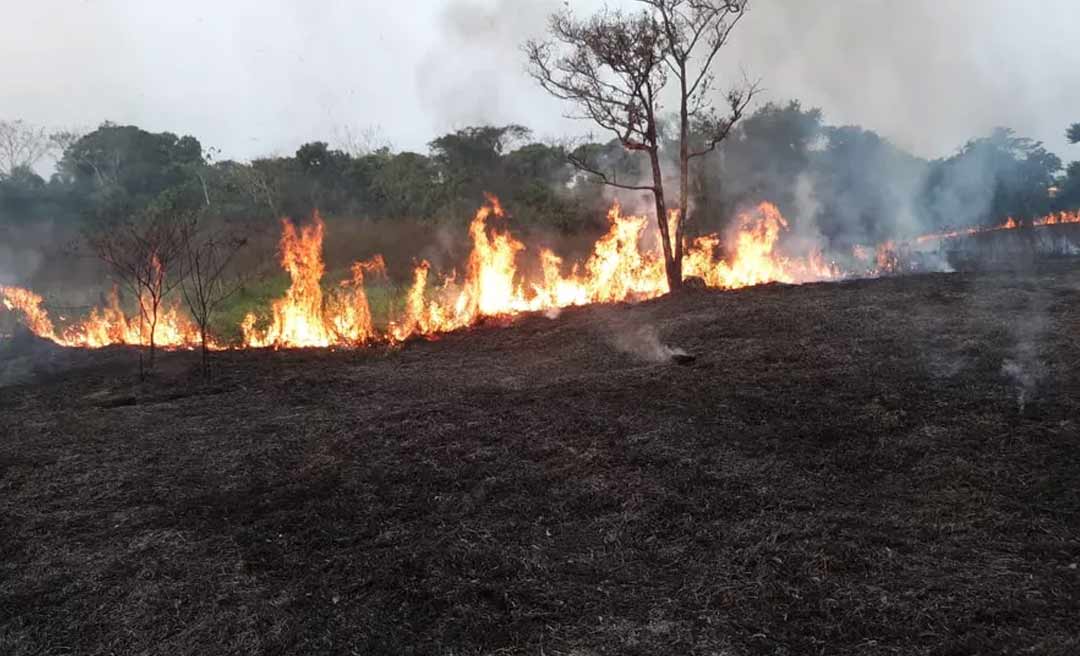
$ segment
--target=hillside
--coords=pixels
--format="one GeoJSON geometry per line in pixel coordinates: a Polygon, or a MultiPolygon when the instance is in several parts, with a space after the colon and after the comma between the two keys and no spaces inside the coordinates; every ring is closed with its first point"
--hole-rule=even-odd
{"type": "Polygon", "coordinates": [[[217,354],[213,382],[197,382],[195,353],[166,353],[151,381],[137,384],[132,350],[69,351],[19,338],[1,346],[0,438],[0,653],[7,654],[692,654],[871,654],[1078,653],[1080,635],[1080,268],[1019,275],[941,274],[727,292],[693,291],[636,305],[594,306],[453,333],[435,341],[355,351],[248,351],[217,354]],[[667,359],[661,343],[696,357],[682,366],[667,359]]]}

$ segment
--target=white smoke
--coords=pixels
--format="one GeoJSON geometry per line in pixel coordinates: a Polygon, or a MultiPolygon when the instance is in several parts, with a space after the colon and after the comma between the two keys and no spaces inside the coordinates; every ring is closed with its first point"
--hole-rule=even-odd
{"type": "Polygon", "coordinates": [[[1012,331],[1015,342],[1010,356],[1004,360],[1001,369],[1002,374],[1010,380],[1016,393],[1018,408],[1022,412],[1028,402],[1032,399],[1038,388],[1047,375],[1047,364],[1039,357],[1039,348],[1047,329],[1047,320],[1045,312],[1045,300],[1039,294],[1031,294],[1031,311],[1025,314],[1023,319],[1013,324],[1012,331]]]}
{"type": "Polygon", "coordinates": [[[613,336],[612,345],[620,351],[649,362],[662,363],[670,362],[678,356],[688,357],[687,352],[679,348],[670,346],[661,342],[657,328],[651,324],[618,330],[613,336]]]}

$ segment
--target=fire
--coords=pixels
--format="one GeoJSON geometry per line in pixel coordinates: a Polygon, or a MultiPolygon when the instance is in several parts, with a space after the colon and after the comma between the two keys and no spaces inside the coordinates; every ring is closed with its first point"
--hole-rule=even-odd
{"type": "MultiPolygon", "coordinates": [[[[645,216],[626,215],[616,203],[608,212],[608,228],[584,262],[568,263],[548,248],[531,251],[509,231],[503,206],[491,195],[476,213],[469,227],[472,249],[462,274],[437,275],[426,260],[417,263],[398,312],[377,328],[364,285],[372,275],[385,275],[385,264],[380,256],[353,264],[349,279],[324,289],[325,266],[322,250],[326,227],[318,212],[303,228],[283,219],[279,246],[281,265],[291,279],[285,295],[271,304],[268,320],[261,327],[255,313],[246,316],[241,326],[244,347],[356,347],[376,342],[397,343],[414,336],[429,337],[474,325],[483,319],[590,304],[635,301],[660,296],[668,291],[662,247],[645,216]],[[534,276],[519,266],[525,257],[537,257],[534,276]]],[[[763,203],[739,215],[726,236],[711,234],[684,241],[683,275],[700,278],[710,288],[731,289],[773,282],[796,283],[835,279],[848,275],[871,276],[901,271],[903,257],[913,243],[1018,227],[1012,218],[997,226],[925,235],[908,242],[853,247],[853,258],[862,263],[847,273],[815,251],[804,257],[786,256],[779,247],[789,225],[775,205],[763,203]]],[[[115,289],[104,307],[94,309],[87,317],[58,330],[44,309],[42,297],[26,289],[0,286],[0,304],[20,314],[32,332],[63,346],[95,348],[111,344],[148,345],[147,300],[139,298],[140,309],[133,317],[123,313],[115,289]]],[[[192,348],[199,345],[199,330],[173,305],[165,304],[159,311],[154,343],[166,348],[192,348]]],[[[1062,212],[1031,221],[1034,226],[1080,223],[1080,212],[1062,212]]],[[[673,211],[666,217],[672,237],[679,215],[673,211]]]]}
{"type": "MultiPolygon", "coordinates": [[[[113,289],[105,307],[92,309],[87,318],[66,328],[56,341],[62,345],[91,348],[98,348],[114,344],[146,346],[150,343],[150,327],[148,319],[152,314],[149,299],[139,298],[140,310],[135,317],[128,317],[121,309],[117,293],[113,289]]],[[[199,345],[199,333],[197,327],[179,312],[177,305],[159,307],[156,324],[153,331],[154,342],[158,346],[169,348],[193,348],[199,345]]]]}
{"type": "Polygon", "coordinates": [[[16,287],[0,286],[0,300],[9,311],[20,312],[28,329],[35,334],[43,337],[50,338],[55,335],[54,327],[45,310],[41,307],[43,300],[41,296],[29,290],[16,287]]]}
{"type": "MultiPolygon", "coordinates": [[[[430,266],[424,261],[415,269],[403,319],[390,325],[389,336],[397,342],[415,334],[428,336],[471,325],[481,317],[502,316],[595,303],[608,303],[652,298],[668,292],[662,250],[642,248],[648,221],[644,216],[625,215],[617,204],[608,212],[608,232],[597,241],[588,260],[564,273],[564,260],[548,249],[539,250],[541,280],[526,282],[517,266],[517,257],[527,249],[507,232],[488,226],[489,219],[505,216],[496,198],[491,197],[475,216],[470,228],[473,245],[465,278],[460,284],[452,276],[428,296],[430,266]]],[[[715,257],[720,238],[714,235],[696,239],[687,251],[684,267],[686,275],[700,276],[710,286],[729,289],[768,282],[801,282],[834,278],[838,273],[816,257],[801,259],[783,257],[774,252],[781,233],[788,225],[774,205],[763,203],[753,212],[741,215],[731,262],[715,257]]]]}
{"type": "MultiPolygon", "coordinates": [[[[22,288],[0,286],[0,298],[7,309],[21,313],[28,328],[39,337],[50,340],[62,346],[86,348],[99,348],[116,344],[146,346],[150,344],[150,326],[146,317],[152,316],[148,299],[139,298],[140,310],[135,317],[129,317],[122,311],[116,289],[110,293],[107,305],[93,308],[86,318],[57,331],[48,315],[42,307],[43,297],[22,288]]],[[[199,333],[197,327],[182,315],[176,305],[159,307],[157,321],[153,331],[155,345],[168,348],[193,348],[199,345],[199,333]]]]}
{"type": "Polygon", "coordinates": [[[256,329],[257,317],[249,313],[241,324],[245,347],[327,347],[333,345],[362,345],[375,337],[371,314],[364,287],[364,273],[384,270],[382,257],[369,262],[358,262],[353,267],[351,280],[343,283],[337,293],[326,297],[321,286],[325,268],[321,250],[326,226],[319,213],[315,211],[312,223],[299,229],[287,220],[282,220],[283,232],[280,244],[282,266],[290,276],[291,284],[284,297],[273,302],[270,324],[265,330],[256,329]]]}
{"type": "Polygon", "coordinates": [[[901,267],[901,259],[894,241],[889,240],[878,245],[875,250],[875,260],[878,273],[894,273],[899,271],[901,267]]]}
{"type": "MultiPolygon", "coordinates": [[[[984,227],[972,227],[924,235],[914,238],[915,243],[922,243],[991,232],[1016,229],[1021,227],[1021,223],[1012,217],[1008,217],[1005,222],[994,226],[984,227]]],[[[1063,224],[1075,224],[1080,223],[1080,211],[1063,211],[1036,218],[1029,223],[1033,227],[1038,227],[1063,224]]]]}
{"type": "Polygon", "coordinates": [[[1065,224],[1075,224],[1080,223],[1080,211],[1067,212],[1066,211],[1056,213],[1052,213],[1033,222],[1033,225],[1038,226],[1065,224]]]}
{"type": "Polygon", "coordinates": [[[839,272],[825,262],[818,252],[804,258],[789,258],[777,253],[776,248],[781,235],[790,227],[774,204],[762,203],[753,211],[740,214],[734,230],[731,260],[715,259],[715,252],[720,244],[719,236],[709,235],[697,238],[689,248],[684,266],[684,273],[702,278],[709,287],[732,289],[772,282],[794,283],[826,280],[838,277],[839,272]]]}

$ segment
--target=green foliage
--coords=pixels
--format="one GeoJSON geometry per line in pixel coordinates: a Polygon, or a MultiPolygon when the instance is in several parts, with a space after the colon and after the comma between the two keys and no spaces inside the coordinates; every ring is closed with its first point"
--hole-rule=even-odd
{"type": "Polygon", "coordinates": [[[75,196],[87,201],[86,212],[99,215],[129,213],[153,203],[161,194],[170,193],[172,203],[180,202],[195,207],[199,206],[203,195],[196,172],[205,164],[201,144],[192,136],[179,137],[171,133],[151,133],[134,126],[122,126],[105,122],[101,127],[71,143],[65,150],[57,166],[58,176],[70,185],[75,196]]]}
{"type": "MultiPolygon", "coordinates": [[[[650,170],[641,154],[626,150],[618,141],[580,143],[572,147],[529,141],[530,131],[519,125],[467,127],[431,140],[429,153],[395,152],[385,148],[353,155],[320,140],[302,144],[292,156],[259,158],[249,162],[213,161],[196,138],[107,123],[84,136],[59,135],[56,142],[66,144],[54,175],[47,181],[25,166],[0,177],[0,222],[111,220],[132,216],[144,208],[199,209],[226,220],[255,221],[273,231],[280,216],[307,217],[316,208],[325,215],[384,221],[411,220],[465,223],[488,191],[501,197],[517,224],[570,232],[601,227],[610,196],[589,176],[577,171],[569,160],[586,161],[619,182],[638,183],[650,170]]],[[[1022,218],[1080,203],[1080,170],[1074,164],[1061,176],[1061,161],[1040,144],[1003,129],[969,142],[953,156],[932,162],[912,156],[875,133],[856,126],[826,126],[821,111],[792,103],[769,103],[744,118],[718,150],[699,160],[691,181],[693,230],[719,229],[741,206],[771,200],[792,220],[812,220],[828,239],[879,240],[929,223],[938,226],[997,222],[1010,215],[1022,218]],[[1059,187],[1055,198],[1049,192],[1051,185],[1059,187]]],[[[672,165],[677,148],[668,134],[662,142],[662,156],[672,165]]],[[[690,133],[691,149],[703,145],[705,138],[701,131],[690,133]]],[[[1069,137],[1080,136],[1080,123],[1068,130],[1069,137]]]]}
{"type": "Polygon", "coordinates": [[[407,217],[430,218],[438,205],[441,193],[437,168],[430,158],[413,152],[404,152],[389,157],[373,176],[370,191],[373,200],[382,211],[385,218],[400,218],[407,217]]]}

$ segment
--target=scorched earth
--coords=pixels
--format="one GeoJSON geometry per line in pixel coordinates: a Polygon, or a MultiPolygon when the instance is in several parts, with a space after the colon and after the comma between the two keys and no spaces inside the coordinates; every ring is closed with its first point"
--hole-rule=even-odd
{"type": "Polygon", "coordinates": [[[9,382],[0,396],[0,654],[317,654],[871,654],[1078,653],[1080,639],[1080,269],[1067,267],[1019,275],[942,274],[736,291],[691,291],[642,303],[571,308],[555,319],[527,315],[509,327],[480,325],[428,342],[347,351],[253,351],[217,353],[213,382],[201,383],[194,352],[168,352],[151,380],[137,384],[132,349],[70,350],[24,335],[0,347],[0,371],[9,382]],[[668,361],[666,347],[683,348],[697,359],[684,367],[668,361]]]}

